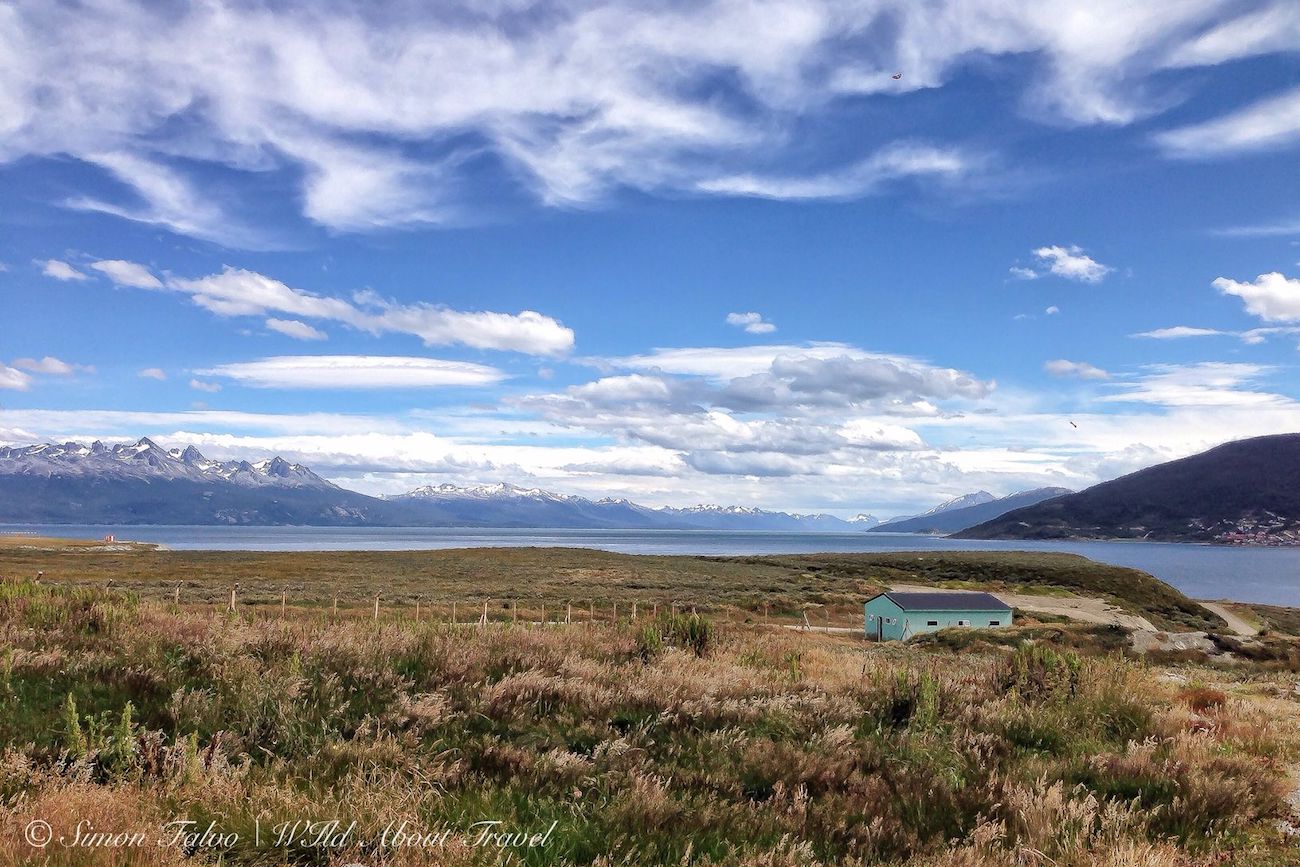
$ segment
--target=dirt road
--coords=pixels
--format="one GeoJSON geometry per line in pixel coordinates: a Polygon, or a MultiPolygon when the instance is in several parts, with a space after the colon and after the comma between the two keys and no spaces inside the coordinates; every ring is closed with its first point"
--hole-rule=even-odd
{"type": "Polygon", "coordinates": [[[1226,604],[1211,602],[1199,602],[1201,606],[1222,618],[1227,623],[1230,630],[1240,636],[1253,636],[1258,634],[1259,629],[1243,618],[1238,614],[1234,613],[1226,604]]]}

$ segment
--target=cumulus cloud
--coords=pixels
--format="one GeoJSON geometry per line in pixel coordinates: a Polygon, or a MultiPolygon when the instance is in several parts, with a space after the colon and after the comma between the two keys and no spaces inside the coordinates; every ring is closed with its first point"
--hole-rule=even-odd
{"type": "Polygon", "coordinates": [[[1043,264],[1050,273],[1067,279],[1089,283],[1098,283],[1113,269],[1096,261],[1085,253],[1083,249],[1074,245],[1067,246],[1053,245],[1035,249],[1033,253],[1043,264]]]}
{"type": "Polygon", "coordinates": [[[1247,312],[1266,321],[1300,321],[1300,278],[1289,278],[1277,272],[1259,275],[1254,282],[1243,282],[1221,277],[1213,281],[1213,285],[1224,294],[1238,297],[1243,301],[1247,312]]]}
{"type": "Polygon", "coordinates": [[[215,393],[222,390],[222,386],[218,383],[204,381],[192,378],[189,382],[189,388],[208,393],[215,393]]]}
{"type": "Polygon", "coordinates": [[[776,325],[764,320],[763,316],[756,312],[734,312],[728,314],[726,318],[727,324],[741,328],[748,333],[755,334],[766,334],[776,331],[776,325]]]}
{"type": "Polygon", "coordinates": [[[1105,370],[1086,362],[1080,362],[1063,359],[1048,360],[1044,365],[1044,370],[1053,376],[1062,377],[1071,377],[1090,380],[1105,380],[1110,378],[1110,374],[1105,370]]]}
{"type": "Polygon", "coordinates": [[[156,367],[151,367],[139,370],[137,375],[142,378],[152,379],[159,381],[166,381],[167,375],[163,369],[156,367]]]}
{"type": "Polygon", "coordinates": [[[163,283],[146,267],[137,263],[121,260],[102,260],[91,263],[90,267],[106,275],[116,285],[145,289],[163,289],[163,283]]]}
{"type": "Polygon", "coordinates": [[[286,320],[274,318],[268,318],[264,324],[268,329],[292,338],[300,340],[325,340],[328,335],[322,331],[300,320],[286,320]]]}
{"type": "MultiPolygon", "coordinates": [[[[459,311],[428,303],[400,304],[369,291],[357,292],[352,300],[321,295],[289,286],[280,281],[246,269],[227,267],[218,273],[194,279],[171,277],[164,288],[188,295],[194,304],[219,316],[265,316],[273,314],[338,322],[371,334],[403,333],[419,337],[427,346],[460,344],[479,349],[508,350],[538,355],[559,355],[573,348],[574,332],[553,318],[528,310],[513,314],[485,311],[459,311]]],[[[318,339],[319,330],[300,321],[295,325],[286,325],[287,320],[269,316],[266,327],[303,339],[318,339]]],[[[118,263],[119,267],[103,271],[116,282],[116,276],[138,277],[149,272],[134,263],[118,263]]]]}
{"type": "Polygon", "coordinates": [[[1258,16],[1288,7],[1284,0],[1231,9],[1218,2],[1142,4],[1105,0],[1063,14],[1052,4],[1009,4],[995,0],[949,0],[920,6],[901,0],[864,4],[830,0],[648,5],[625,0],[596,4],[541,4],[524,13],[517,4],[326,4],[306,13],[273,4],[141,4],[118,0],[79,5],[17,0],[9,5],[0,43],[6,66],[0,89],[0,160],[71,155],[126,186],[122,196],[74,196],[68,203],[227,244],[252,246],[265,241],[229,212],[247,210],[240,194],[250,179],[276,173],[295,182],[304,217],[336,230],[359,230],[457,219],[468,173],[495,162],[541,202],[558,205],[594,203],[622,188],[802,198],[870,194],[889,176],[956,176],[967,170],[963,159],[944,147],[875,141],[865,159],[846,168],[808,161],[809,143],[829,152],[837,133],[809,142],[844,96],[888,95],[901,112],[909,93],[942,85],[975,59],[1019,55],[1038,59],[1016,78],[1027,114],[1057,122],[1123,125],[1157,113],[1178,100],[1159,77],[1170,66],[1216,63],[1222,56],[1274,51],[1290,30],[1258,16]],[[779,158],[794,153],[811,163],[792,173],[779,158]]]}
{"type": "Polygon", "coordinates": [[[1056,315],[1060,313],[1059,307],[1053,305],[1046,308],[1045,307],[1044,314],[1049,316],[1056,315]]]}
{"type": "Polygon", "coordinates": [[[88,279],[88,276],[63,260],[50,259],[36,263],[42,267],[42,272],[45,276],[62,281],[79,281],[88,279]]]}
{"type": "Polygon", "coordinates": [[[1012,266],[1009,270],[1010,275],[1022,280],[1033,280],[1041,276],[1038,272],[1031,268],[1020,266],[1012,266]]]}
{"type": "Polygon", "coordinates": [[[201,376],[225,378],[253,387],[288,389],[357,389],[434,388],[456,386],[485,386],[502,381],[507,375],[498,369],[479,364],[419,357],[377,356],[278,356],[247,362],[232,363],[194,372],[201,376]]]}

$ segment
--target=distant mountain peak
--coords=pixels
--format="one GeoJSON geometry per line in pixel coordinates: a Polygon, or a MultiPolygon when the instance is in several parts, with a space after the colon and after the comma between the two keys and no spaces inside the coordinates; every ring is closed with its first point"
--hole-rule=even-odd
{"type": "Polygon", "coordinates": [[[307,468],[275,457],[254,465],[245,460],[223,462],[207,460],[193,444],[180,449],[165,450],[147,436],[132,443],[111,445],[96,441],[88,446],[79,442],[52,443],[0,448],[0,475],[156,480],[163,479],[213,483],[218,482],[234,482],[248,486],[270,485],[332,489],[336,487],[307,468]]]}

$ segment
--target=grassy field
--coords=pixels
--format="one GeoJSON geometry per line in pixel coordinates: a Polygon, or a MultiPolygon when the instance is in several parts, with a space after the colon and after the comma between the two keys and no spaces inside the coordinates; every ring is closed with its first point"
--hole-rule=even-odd
{"type": "Polygon", "coordinates": [[[455,600],[458,620],[480,615],[486,600],[492,619],[513,618],[516,607],[525,619],[554,618],[572,604],[575,617],[612,619],[616,603],[628,614],[634,600],[639,606],[690,607],[730,619],[801,621],[804,610],[815,625],[862,626],[862,601],[893,583],[1045,593],[1074,593],[1104,598],[1171,631],[1222,629],[1222,621],[1172,588],[1139,571],[1096,563],[1075,555],[1048,553],[849,554],[734,557],[634,556],[581,549],[503,548],[416,552],[345,552],[307,553],[139,551],[121,552],[0,549],[0,576],[29,577],[42,572],[44,582],[67,586],[123,588],[152,599],[179,599],[185,605],[225,605],[236,586],[238,604],[261,608],[331,609],[367,613],[378,593],[383,613],[413,616],[418,601],[424,614],[448,619],[455,600]]]}
{"type": "MultiPolygon", "coordinates": [[[[1041,641],[987,649],[895,646],[684,615],[620,623],[541,627],[494,623],[483,627],[394,619],[379,622],[292,609],[285,618],[249,606],[229,615],[212,606],[181,606],[123,591],[10,578],[0,591],[0,864],[721,865],[1128,865],[1295,864],[1295,850],[1276,825],[1289,815],[1287,773],[1300,753],[1296,706],[1285,677],[1182,669],[1175,677],[1115,654],[1076,655],[1041,641]],[[29,843],[33,827],[53,836],[42,849],[29,843]]],[[[565,587],[607,586],[604,576],[556,579],[565,587]]],[[[432,558],[481,569],[481,554],[432,558]]],[[[331,582],[358,568],[357,558],[340,558],[331,582]]],[[[749,566],[703,562],[700,575],[749,566]]],[[[198,571],[193,558],[181,557],[162,561],[198,571]]],[[[608,560],[592,555],[579,575],[608,560]]],[[[639,580],[661,580],[649,567],[639,580]]]]}

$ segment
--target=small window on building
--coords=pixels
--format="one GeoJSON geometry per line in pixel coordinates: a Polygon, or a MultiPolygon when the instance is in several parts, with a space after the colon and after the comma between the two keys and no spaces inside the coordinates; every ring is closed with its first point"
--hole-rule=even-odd
{"type": "Polygon", "coordinates": [[[998,620],[990,620],[989,622],[989,626],[1000,626],[1000,621],[998,620]]]}
{"type": "Polygon", "coordinates": [[[967,620],[958,620],[957,623],[958,626],[969,626],[971,621],[967,620]]]}
{"type": "Polygon", "coordinates": [[[876,619],[874,614],[870,614],[867,617],[868,622],[873,621],[876,619]]]}
{"type": "Polygon", "coordinates": [[[939,624],[937,620],[928,620],[926,626],[937,627],[939,624]]]}

